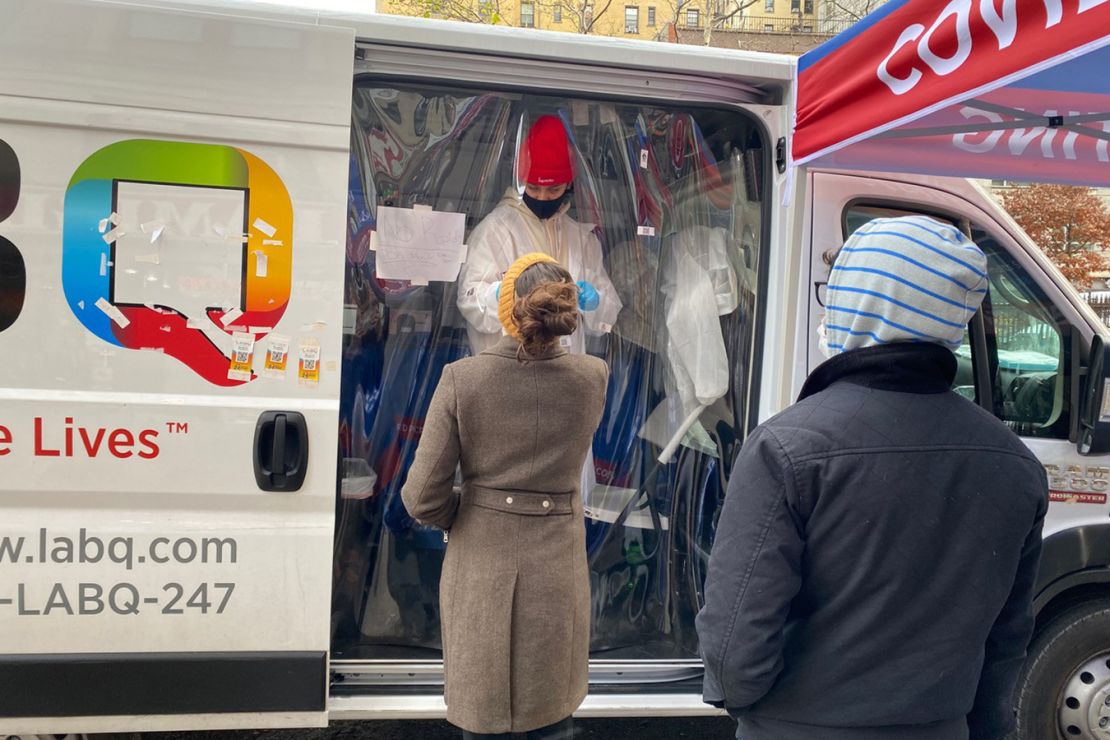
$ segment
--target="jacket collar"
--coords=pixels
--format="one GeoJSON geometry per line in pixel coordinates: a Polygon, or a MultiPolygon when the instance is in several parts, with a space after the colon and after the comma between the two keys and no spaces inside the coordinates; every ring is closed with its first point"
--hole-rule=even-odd
{"type": "MultiPolygon", "coordinates": [[[[497,344],[481,353],[514,359],[518,359],[518,351],[522,344],[512,337],[506,335],[501,337],[497,344]]],[[[556,342],[550,350],[537,356],[533,356],[522,353],[521,358],[528,361],[550,360],[567,354],[567,350],[556,342]]]]}
{"type": "Polygon", "coordinates": [[[950,390],[958,368],[955,355],[945,347],[937,344],[921,342],[901,342],[886,345],[850,350],[837,355],[818,366],[804,382],[798,401],[811,396],[841,381],[880,390],[925,394],[946,392],[950,390]]]}

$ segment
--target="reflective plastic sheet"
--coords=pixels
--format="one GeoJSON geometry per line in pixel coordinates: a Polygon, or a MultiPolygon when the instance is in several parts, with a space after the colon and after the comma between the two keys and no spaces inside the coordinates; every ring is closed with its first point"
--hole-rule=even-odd
{"type": "Polygon", "coordinates": [[[694,625],[717,514],[748,415],[763,226],[765,146],[752,122],[741,111],[674,107],[366,81],[356,83],[350,175],[345,327],[333,609],[333,655],[338,658],[435,658],[439,649],[438,574],[446,545],[441,533],[414,523],[398,496],[417,445],[427,408],[444,366],[471,353],[466,320],[457,307],[457,283],[380,280],[375,273],[377,208],[419,206],[465,215],[467,236],[503,198],[518,194],[517,152],[532,122],[545,113],[559,116],[568,132],[577,165],[570,215],[600,242],[604,273],[613,285],[622,308],[611,330],[586,332],[584,350],[606,360],[612,370],[606,409],[583,480],[593,605],[592,648],[595,657],[636,659],[697,657],[694,625]]]}

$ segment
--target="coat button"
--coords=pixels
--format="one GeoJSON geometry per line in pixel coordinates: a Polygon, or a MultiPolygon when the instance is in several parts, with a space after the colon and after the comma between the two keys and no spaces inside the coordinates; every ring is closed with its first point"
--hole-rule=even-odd
{"type": "Polygon", "coordinates": [[[543,508],[548,508],[551,506],[551,502],[548,500],[544,500],[542,503],[543,508]]]}
{"type": "Polygon", "coordinates": [[[512,504],[513,503],[513,499],[510,495],[510,497],[507,497],[505,501],[507,505],[508,504],[512,504]]]}

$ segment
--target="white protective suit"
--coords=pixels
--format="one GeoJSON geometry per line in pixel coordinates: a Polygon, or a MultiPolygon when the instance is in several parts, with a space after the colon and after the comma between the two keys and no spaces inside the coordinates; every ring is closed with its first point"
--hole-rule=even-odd
{"type": "MultiPolygon", "coordinates": [[[[468,239],[468,254],[459,279],[457,305],[466,319],[472,354],[476,354],[494,345],[504,333],[498,315],[496,288],[504,272],[520,257],[531,252],[542,252],[552,256],[569,271],[575,281],[588,281],[597,291],[601,300],[597,309],[583,312],[585,330],[595,334],[609,333],[615,323],[622,304],[604,268],[601,245],[589,226],[574,221],[567,213],[570,207],[568,202],[551,218],[541,221],[527,208],[514,188],[510,188],[501,201],[477,226],[468,239]]],[[[585,353],[585,338],[582,324],[570,338],[569,352],[585,353]]]]}
{"type": "Polygon", "coordinates": [[[715,455],[716,449],[701,423],[714,415],[708,411],[727,392],[729,384],[729,364],[719,317],[732,313],[739,304],[738,275],[729,258],[728,234],[724,229],[694,226],[673,235],[667,246],[661,287],[665,309],[665,343],[669,372],[665,378],[666,397],[649,416],[640,435],[667,450],[680,440],[682,444],[715,455]]]}

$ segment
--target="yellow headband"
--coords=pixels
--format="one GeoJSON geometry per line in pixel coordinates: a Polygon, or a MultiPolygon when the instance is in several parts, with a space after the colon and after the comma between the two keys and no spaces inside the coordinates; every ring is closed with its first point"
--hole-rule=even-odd
{"type": "Polygon", "coordinates": [[[522,272],[533,265],[543,263],[558,263],[555,259],[549,255],[539,252],[535,252],[522,256],[511,265],[502,278],[498,306],[498,318],[508,334],[519,341],[522,339],[516,322],[512,314],[516,299],[515,282],[522,272]]]}

